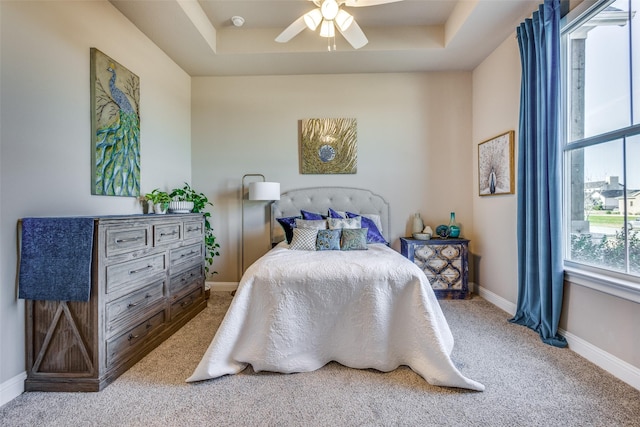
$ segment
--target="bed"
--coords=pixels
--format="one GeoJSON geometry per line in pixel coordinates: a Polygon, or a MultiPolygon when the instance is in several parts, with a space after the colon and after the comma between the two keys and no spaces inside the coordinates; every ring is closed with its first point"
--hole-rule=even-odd
{"type": "Polygon", "coordinates": [[[402,365],[408,366],[432,385],[462,388],[480,391],[485,390],[483,385],[464,376],[449,358],[455,341],[424,272],[386,244],[368,238],[364,250],[293,250],[295,239],[290,243],[278,219],[300,216],[301,212],[319,214],[336,213],[362,219],[361,225],[375,223],[381,237],[388,241],[389,223],[389,205],[383,198],[367,190],[339,187],[325,187],[293,190],[282,194],[280,200],[272,204],[271,229],[273,248],[249,267],[241,279],[231,304],[211,343],[188,382],[195,382],[241,372],[250,364],[256,372],[265,371],[289,373],[314,371],[332,361],[357,369],[372,369],[389,372],[402,365]]]}

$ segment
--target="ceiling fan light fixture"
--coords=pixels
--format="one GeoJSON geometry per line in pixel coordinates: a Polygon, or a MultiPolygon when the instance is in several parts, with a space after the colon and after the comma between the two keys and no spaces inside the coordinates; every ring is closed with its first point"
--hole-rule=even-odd
{"type": "Polygon", "coordinates": [[[341,31],[345,31],[350,27],[354,20],[353,16],[351,15],[347,12],[343,10],[340,10],[337,15],[335,19],[335,21],[337,25],[341,31]]]}
{"type": "Polygon", "coordinates": [[[334,37],[335,37],[335,29],[334,22],[331,20],[323,20],[320,29],[320,36],[329,38],[334,37]]]}
{"type": "Polygon", "coordinates": [[[336,0],[324,0],[321,6],[321,12],[324,19],[331,21],[335,19],[340,9],[338,4],[336,0]]]}
{"type": "Polygon", "coordinates": [[[307,26],[310,30],[315,31],[322,20],[322,14],[320,10],[321,9],[314,9],[304,15],[304,21],[307,26]]]}

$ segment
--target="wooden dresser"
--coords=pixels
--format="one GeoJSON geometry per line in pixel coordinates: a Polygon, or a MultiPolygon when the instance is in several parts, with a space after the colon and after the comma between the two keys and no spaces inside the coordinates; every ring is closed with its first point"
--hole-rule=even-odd
{"type": "Polygon", "coordinates": [[[25,391],[99,391],[138,361],[207,306],[204,296],[204,219],[202,214],[168,214],[95,217],[94,222],[91,291],[89,302],[39,301],[26,300],[26,341],[27,377],[25,384],[25,391]]]}
{"type": "Polygon", "coordinates": [[[464,299],[470,296],[468,288],[468,244],[469,240],[456,238],[421,240],[410,238],[401,238],[401,253],[424,271],[430,282],[436,296],[440,299],[464,299]]]}

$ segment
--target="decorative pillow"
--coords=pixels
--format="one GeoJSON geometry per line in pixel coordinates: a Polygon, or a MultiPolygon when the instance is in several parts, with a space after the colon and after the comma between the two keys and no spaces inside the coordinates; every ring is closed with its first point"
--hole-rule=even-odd
{"type": "MultiPolygon", "coordinates": [[[[348,212],[347,213],[348,218],[354,218],[361,217],[361,225],[363,228],[366,227],[368,228],[367,239],[367,243],[378,243],[389,244],[382,235],[375,221],[375,219],[367,216],[362,216],[348,212]]],[[[380,217],[376,215],[378,220],[378,224],[380,221],[380,217]]]]}
{"type": "Polygon", "coordinates": [[[359,217],[357,218],[345,218],[341,219],[337,218],[330,218],[327,220],[329,224],[329,229],[354,229],[361,228],[361,221],[359,217]]]}
{"type": "Polygon", "coordinates": [[[327,229],[327,220],[321,219],[323,220],[312,220],[296,219],[295,223],[297,228],[301,228],[314,229],[318,230],[321,229],[327,229]]]}
{"type": "Polygon", "coordinates": [[[315,251],[316,249],[316,242],[318,231],[317,229],[299,228],[293,228],[293,237],[289,248],[292,250],[315,251]]]}
{"type": "Polygon", "coordinates": [[[303,219],[308,220],[319,220],[326,219],[327,217],[318,213],[311,212],[303,210],[300,210],[303,219]]]}
{"type": "Polygon", "coordinates": [[[383,228],[381,220],[381,216],[379,214],[367,213],[355,213],[347,211],[346,213],[345,211],[345,218],[350,217],[360,216],[365,217],[373,221],[373,222],[376,226],[379,232],[381,233],[383,232],[383,228]]]}
{"type": "Polygon", "coordinates": [[[275,218],[282,227],[284,231],[287,242],[290,244],[293,236],[293,230],[296,226],[295,221],[301,217],[282,217],[280,218],[275,218]]]}
{"type": "Polygon", "coordinates": [[[318,230],[317,238],[316,243],[316,251],[331,250],[340,250],[341,229],[336,229],[334,230],[318,230]]]}
{"type": "Polygon", "coordinates": [[[357,229],[342,229],[341,250],[345,251],[350,250],[367,250],[367,241],[366,243],[367,229],[365,228],[361,228],[357,229]]]}
{"type": "Polygon", "coordinates": [[[337,211],[336,211],[331,208],[329,208],[328,213],[328,217],[331,218],[345,218],[346,216],[345,212],[337,211]]]}

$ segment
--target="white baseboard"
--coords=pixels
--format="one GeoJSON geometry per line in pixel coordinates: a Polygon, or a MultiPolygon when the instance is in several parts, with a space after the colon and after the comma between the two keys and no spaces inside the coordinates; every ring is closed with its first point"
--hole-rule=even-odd
{"type": "MultiPolygon", "coordinates": [[[[559,333],[567,339],[569,349],[603,369],[622,381],[628,384],[636,389],[640,390],[640,368],[634,366],[624,361],[577,336],[560,328],[559,333]]],[[[516,305],[494,293],[476,285],[479,295],[489,302],[513,316],[516,311],[516,305]]]]}
{"type": "Polygon", "coordinates": [[[212,292],[219,291],[232,291],[236,290],[238,286],[238,282],[218,282],[208,281],[205,283],[205,287],[208,287],[212,292]]]}
{"type": "Polygon", "coordinates": [[[640,391],[640,368],[634,366],[601,349],[579,337],[559,328],[559,333],[566,338],[569,348],[578,354],[611,374],[617,378],[640,391]]]}
{"type": "Polygon", "coordinates": [[[24,392],[24,382],[27,376],[25,372],[23,372],[0,384],[0,407],[4,405],[20,395],[24,392]]]}
{"type": "Polygon", "coordinates": [[[501,309],[506,312],[512,316],[515,315],[516,309],[516,304],[515,304],[488,290],[476,284],[474,289],[477,289],[479,296],[501,309]]]}

